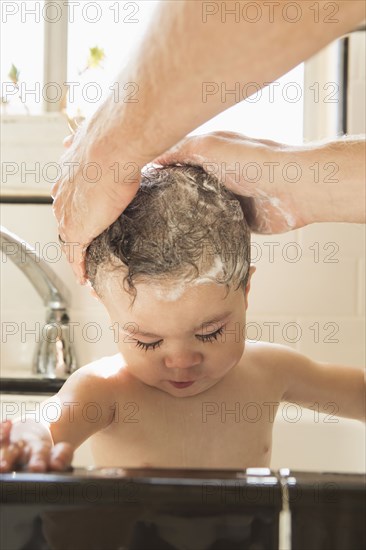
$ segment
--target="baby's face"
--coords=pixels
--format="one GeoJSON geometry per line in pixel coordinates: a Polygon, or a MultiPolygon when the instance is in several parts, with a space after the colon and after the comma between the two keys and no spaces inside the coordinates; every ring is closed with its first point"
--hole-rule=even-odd
{"type": "Polygon", "coordinates": [[[148,385],[155,387],[176,397],[186,397],[196,395],[215,385],[239,362],[244,350],[245,320],[249,283],[245,295],[242,289],[236,291],[231,288],[226,297],[226,287],[213,283],[190,284],[184,287],[171,285],[136,284],[137,295],[133,305],[129,294],[121,288],[120,279],[109,277],[103,295],[103,302],[108,311],[112,321],[119,330],[119,349],[126,362],[126,368],[131,375],[148,385]]]}

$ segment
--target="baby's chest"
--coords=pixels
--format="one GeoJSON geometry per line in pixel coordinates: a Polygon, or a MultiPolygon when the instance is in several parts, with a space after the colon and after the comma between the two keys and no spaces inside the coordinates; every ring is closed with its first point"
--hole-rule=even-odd
{"type": "Polygon", "coordinates": [[[265,410],[266,405],[235,399],[215,400],[200,399],[186,404],[181,401],[172,405],[166,402],[144,402],[143,407],[137,400],[118,404],[115,420],[105,432],[101,432],[95,439],[105,451],[109,447],[109,457],[118,455],[121,465],[133,467],[148,465],[155,467],[220,468],[238,468],[250,465],[266,465],[270,454],[273,422],[268,421],[273,411],[265,410]]]}

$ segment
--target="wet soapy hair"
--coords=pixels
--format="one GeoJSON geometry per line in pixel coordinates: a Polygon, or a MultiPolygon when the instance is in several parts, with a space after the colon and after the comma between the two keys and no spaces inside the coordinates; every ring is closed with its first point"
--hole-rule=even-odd
{"type": "Polygon", "coordinates": [[[86,271],[88,279],[99,296],[103,297],[103,285],[112,271],[121,277],[123,288],[135,298],[137,293],[135,283],[172,284],[197,284],[210,281],[238,289],[241,285],[244,290],[248,280],[250,261],[250,232],[240,204],[233,193],[221,184],[216,177],[198,166],[186,165],[171,165],[159,168],[149,168],[143,172],[140,187],[134,199],[113,224],[91,242],[86,252],[86,271]]]}

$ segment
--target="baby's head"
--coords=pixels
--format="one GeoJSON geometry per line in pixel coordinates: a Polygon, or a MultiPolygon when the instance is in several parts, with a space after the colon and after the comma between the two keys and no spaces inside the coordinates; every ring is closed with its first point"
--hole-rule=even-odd
{"type": "Polygon", "coordinates": [[[135,198],[114,224],[93,241],[87,251],[87,275],[95,291],[102,299],[106,288],[106,275],[114,272],[124,283],[124,287],[134,301],[137,296],[136,285],[143,282],[168,287],[174,292],[162,292],[162,299],[173,300],[181,294],[188,283],[197,285],[209,279],[218,284],[225,285],[227,290],[231,287],[245,289],[249,274],[250,256],[250,233],[239,202],[231,191],[221,185],[217,179],[197,166],[185,165],[155,169],[145,172],[140,188],[135,198]]]}
{"type": "Polygon", "coordinates": [[[245,314],[250,277],[253,270],[250,266],[250,232],[240,204],[233,193],[221,185],[219,181],[199,167],[186,165],[151,169],[143,174],[141,186],[135,198],[116,221],[90,244],[86,257],[87,275],[92,286],[107,309],[114,324],[119,330],[119,348],[126,361],[126,370],[145,383],[177,396],[195,395],[215,384],[237,364],[244,350],[245,314]],[[172,381],[195,381],[184,389],[172,385],[172,381]]]}

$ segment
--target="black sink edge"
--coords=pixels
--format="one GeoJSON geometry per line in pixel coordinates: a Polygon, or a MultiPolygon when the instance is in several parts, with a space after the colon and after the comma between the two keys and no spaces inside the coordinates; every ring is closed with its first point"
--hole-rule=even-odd
{"type": "Polygon", "coordinates": [[[46,394],[53,395],[59,391],[65,382],[65,380],[55,378],[51,379],[37,378],[0,378],[0,393],[5,394],[46,394]]]}

